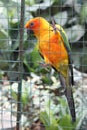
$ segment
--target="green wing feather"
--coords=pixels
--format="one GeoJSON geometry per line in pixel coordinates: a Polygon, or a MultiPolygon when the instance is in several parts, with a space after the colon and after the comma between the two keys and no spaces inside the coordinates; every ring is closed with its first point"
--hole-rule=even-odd
{"type": "Polygon", "coordinates": [[[69,44],[67,36],[65,32],[61,26],[56,24],[57,25],[55,25],[58,31],[60,32],[61,36],[62,39],[65,47],[67,49],[69,61],[69,66],[71,73],[71,84],[74,85],[73,71],[72,63],[71,52],[70,44],[69,44]]]}
{"type": "Polygon", "coordinates": [[[66,51],[71,51],[70,44],[69,44],[67,36],[64,30],[60,25],[57,24],[55,25],[58,30],[60,33],[64,42],[63,42],[65,45],[66,49],[69,49],[66,51]]]}
{"type": "MultiPolygon", "coordinates": [[[[60,32],[61,37],[63,41],[65,48],[67,49],[69,62],[69,66],[71,73],[71,79],[69,83],[69,76],[68,76],[66,80],[67,80],[67,82],[65,81],[66,82],[62,81],[64,80],[61,74],[60,73],[60,77],[61,85],[62,85],[66,86],[67,86],[66,89],[65,93],[69,107],[72,118],[72,122],[75,122],[76,120],[75,108],[73,96],[72,89],[69,85],[70,84],[74,85],[72,84],[74,84],[73,74],[73,70],[71,56],[71,49],[69,44],[68,39],[65,32],[61,26],[59,25],[55,25],[58,31],[59,32],[60,32]],[[64,85],[65,82],[67,83],[64,85]]],[[[69,75],[69,71],[68,74],[69,75]]]]}
{"type": "Polygon", "coordinates": [[[68,40],[67,36],[65,32],[61,26],[60,25],[56,25],[54,21],[54,19],[52,19],[52,25],[54,33],[58,33],[60,36],[67,51],[68,55],[69,64],[69,68],[71,73],[71,78],[69,78],[70,75],[68,70],[67,73],[68,74],[66,79],[60,74],[62,73],[58,74],[61,76],[59,76],[60,80],[60,82],[63,88],[64,86],[65,89],[65,93],[69,107],[72,119],[72,122],[75,122],[76,120],[75,108],[73,96],[71,85],[72,84],[73,85],[74,84],[73,75],[73,70],[71,56],[71,50],[68,40]]]}

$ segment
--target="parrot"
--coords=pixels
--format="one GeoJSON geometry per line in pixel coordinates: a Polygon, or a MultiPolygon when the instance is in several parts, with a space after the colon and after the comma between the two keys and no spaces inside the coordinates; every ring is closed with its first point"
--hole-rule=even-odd
{"type": "Polygon", "coordinates": [[[35,17],[26,22],[25,27],[28,30],[32,30],[38,42],[37,41],[38,46],[38,50],[40,54],[43,58],[46,64],[50,65],[51,66],[58,72],[61,85],[64,89],[65,90],[64,93],[66,97],[68,104],[72,120],[72,122],[76,122],[76,118],[75,107],[73,95],[72,88],[73,84],[74,86],[73,69],[71,55],[71,51],[70,44],[69,44],[67,36],[63,28],[59,24],[55,24],[54,19],[52,19],[52,24],[49,23],[45,18],[41,17],[35,17]]]}

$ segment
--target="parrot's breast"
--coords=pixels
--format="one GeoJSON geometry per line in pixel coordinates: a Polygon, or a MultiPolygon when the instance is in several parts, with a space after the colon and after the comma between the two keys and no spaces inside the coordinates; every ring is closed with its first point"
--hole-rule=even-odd
{"type": "Polygon", "coordinates": [[[60,64],[58,63],[65,61],[63,60],[68,60],[68,57],[67,50],[66,50],[64,45],[60,37],[54,35],[54,36],[51,37],[49,36],[50,37],[46,36],[42,38],[41,39],[39,43],[39,49],[40,53],[44,56],[43,57],[45,56],[50,62],[50,63],[55,64],[60,64]]]}
{"type": "Polygon", "coordinates": [[[66,71],[68,64],[68,57],[67,50],[66,50],[61,38],[62,37],[58,37],[58,35],[50,35],[52,34],[48,35],[50,36],[46,35],[41,38],[40,37],[39,46],[39,50],[44,59],[47,64],[51,64],[56,70],[60,71],[60,69],[63,69],[64,72],[64,70],[66,71]]]}

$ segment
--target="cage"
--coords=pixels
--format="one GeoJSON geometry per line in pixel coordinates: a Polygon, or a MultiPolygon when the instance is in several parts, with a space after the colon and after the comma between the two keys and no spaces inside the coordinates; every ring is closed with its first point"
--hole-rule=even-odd
{"type": "MultiPolygon", "coordinates": [[[[0,130],[87,130],[87,28],[87,0],[0,0],[0,62],[0,130]],[[75,109],[76,121],[72,123],[72,114],[70,114],[70,110],[67,101],[67,97],[70,102],[69,103],[73,112],[73,107],[72,103],[71,98],[65,91],[68,86],[73,94],[75,109]],[[35,19],[37,16],[39,19],[39,23],[38,34],[35,38],[35,31],[33,27],[29,30],[28,26],[26,30],[26,23],[32,19],[35,19]],[[58,61],[57,65],[59,65],[59,60],[62,55],[64,55],[64,51],[60,51],[60,53],[58,49],[60,45],[60,50],[62,50],[62,46],[64,47],[66,52],[68,56],[67,61],[68,64],[64,61],[62,66],[59,68],[55,66],[56,61],[58,61]],[[63,73],[67,67],[67,69],[69,76],[69,85],[70,86],[64,84],[66,79],[63,75],[61,79],[61,71],[63,73]],[[44,18],[47,23],[44,22],[40,29],[40,19],[44,18]],[[72,71],[73,69],[74,84],[72,87],[70,84],[72,80],[72,71]],[[51,41],[52,36],[57,37],[57,45],[56,45],[56,40],[55,38],[51,41]],[[67,48],[66,42],[70,43],[67,48]],[[62,41],[59,46],[59,39],[62,41]],[[49,64],[44,63],[46,62],[48,63],[49,59],[49,64]],[[41,43],[47,43],[45,45],[41,43]],[[47,48],[42,51],[43,48],[47,48]],[[44,33],[41,35],[42,31],[44,33]],[[51,59],[54,57],[54,60],[51,59]],[[71,67],[74,69],[69,68],[71,67]]],[[[33,22],[32,26],[37,22],[33,22]]]]}

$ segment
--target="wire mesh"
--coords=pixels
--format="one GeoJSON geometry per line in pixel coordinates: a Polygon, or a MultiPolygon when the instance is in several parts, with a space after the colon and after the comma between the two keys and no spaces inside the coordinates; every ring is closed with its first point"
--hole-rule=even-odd
{"type": "MultiPolygon", "coordinates": [[[[87,94],[87,61],[87,28],[86,30],[87,24],[87,2],[84,0],[35,0],[10,0],[4,1],[6,0],[1,0],[0,3],[0,130],[10,129],[17,130],[28,130],[26,129],[33,130],[73,130],[71,129],[80,130],[87,130],[87,124],[87,94]],[[51,66],[44,67],[43,64],[44,61],[40,55],[38,49],[37,44],[37,40],[33,32],[25,29],[24,25],[30,18],[39,17],[44,17],[52,26],[52,18],[54,18],[55,22],[63,27],[68,37],[71,48],[71,53],[73,61],[74,78],[75,84],[72,88],[73,89],[73,93],[75,105],[76,119],[76,123],[71,123],[71,117],[68,105],[64,94],[64,90],[61,90],[61,84],[60,86],[59,76],[58,72],[54,70],[51,66]],[[63,91],[63,95],[60,95],[59,91],[63,91]]],[[[49,40],[50,38],[50,31],[49,33],[49,40]]]]}

